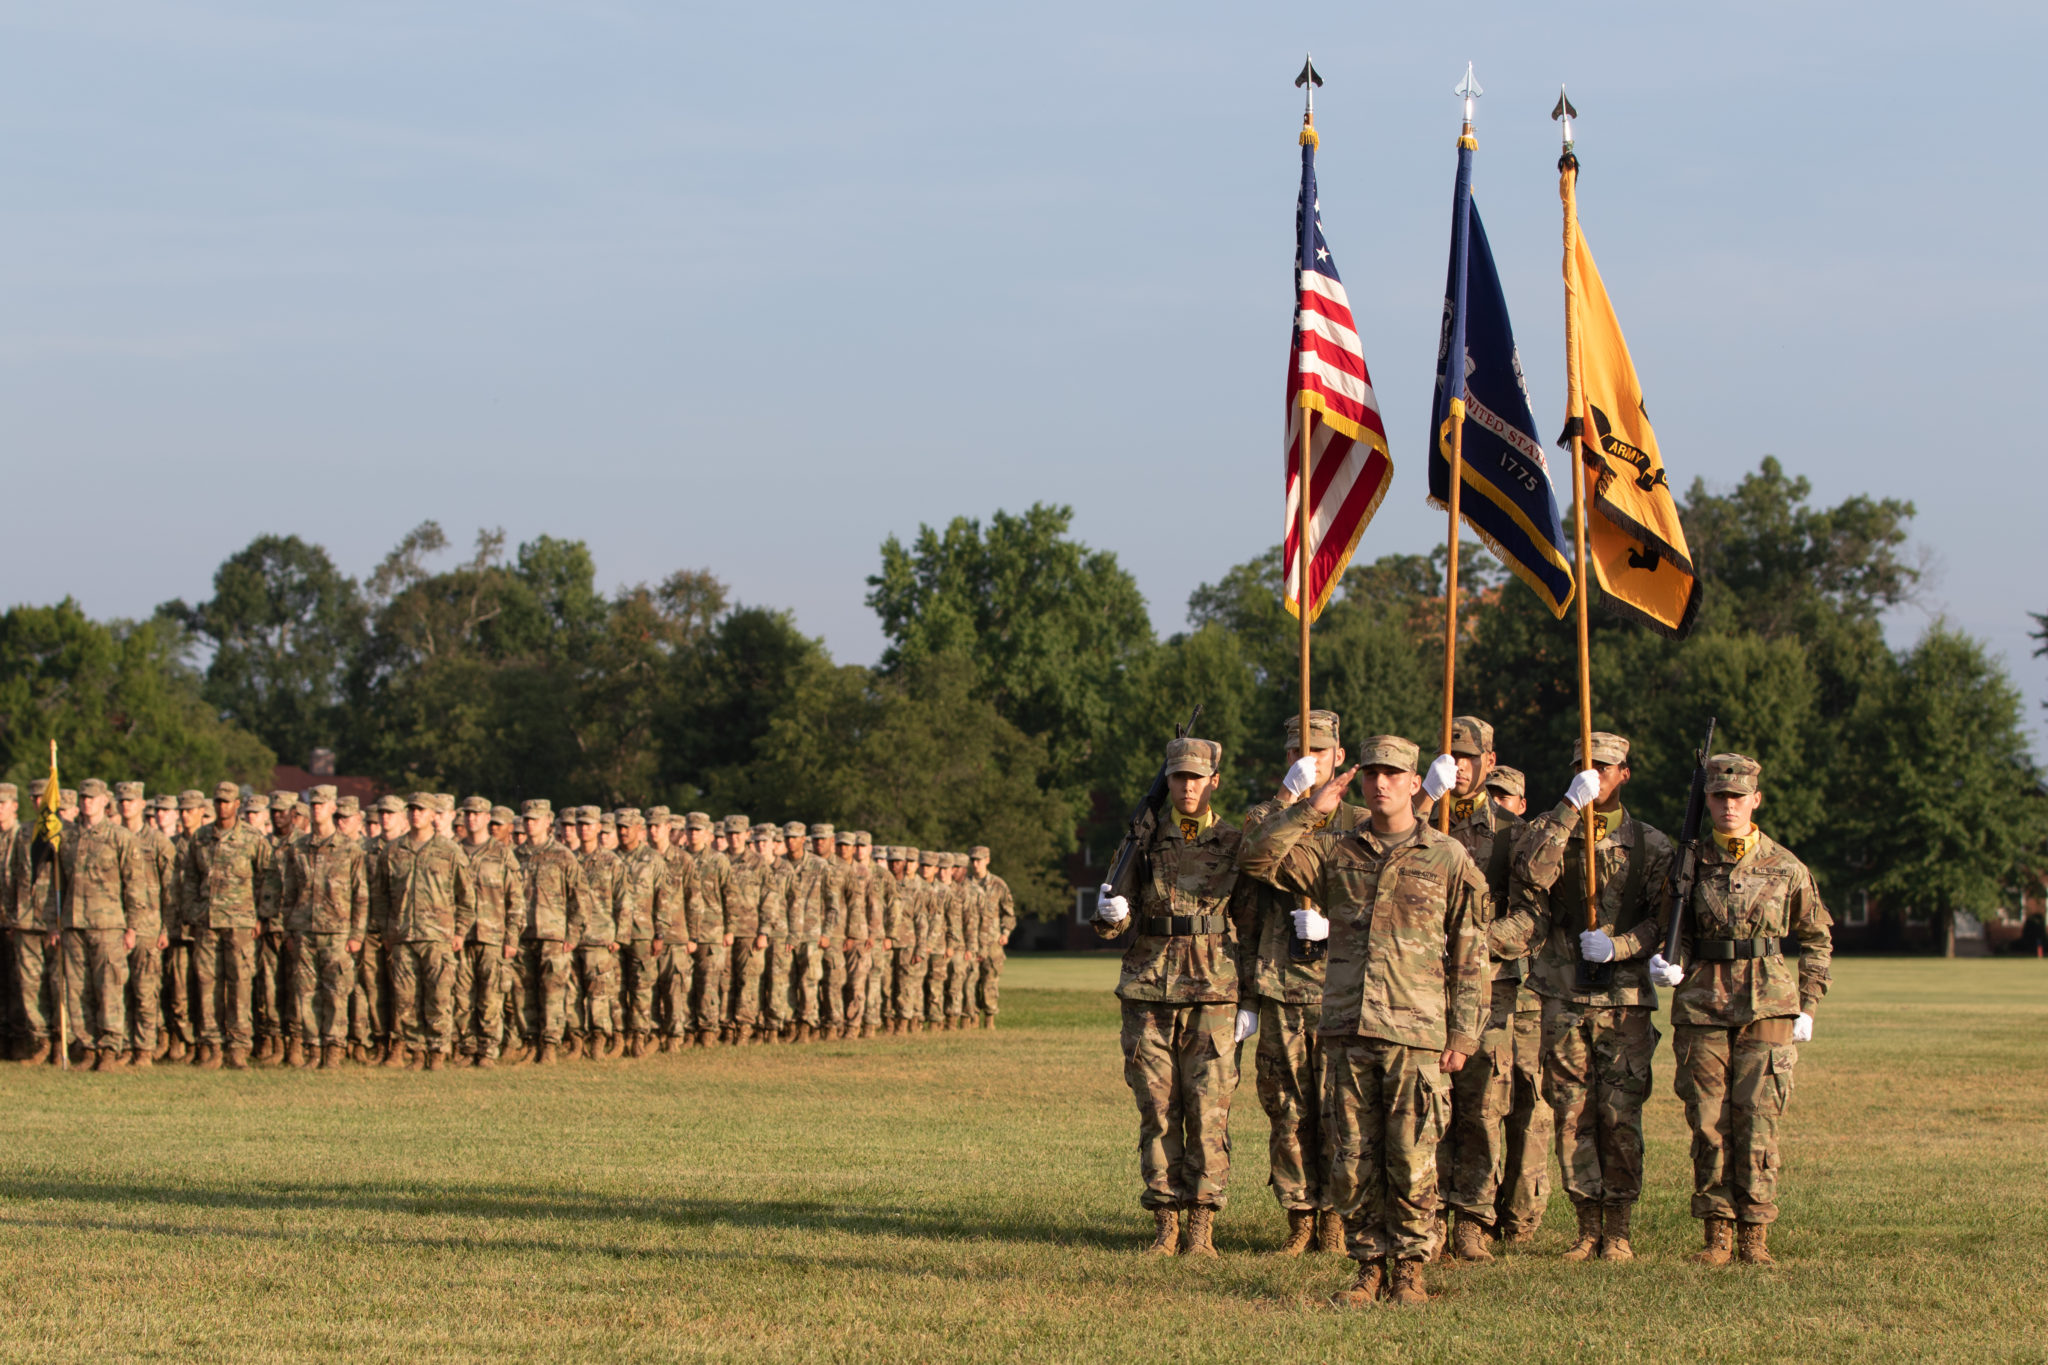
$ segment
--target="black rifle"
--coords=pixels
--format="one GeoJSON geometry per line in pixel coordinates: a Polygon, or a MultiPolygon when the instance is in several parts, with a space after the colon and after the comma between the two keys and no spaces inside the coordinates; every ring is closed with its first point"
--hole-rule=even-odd
{"type": "MultiPolygon", "coordinates": [[[[1126,832],[1113,857],[1105,883],[1109,896],[1135,897],[1141,877],[1143,855],[1157,826],[1157,814],[1167,797],[1167,764],[1163,762],[1147,792],[1128,818],[1126,832]]],[[[1197,703],[1187,725],[1176,727],[1176,738],[1184,738],[1191,733],[1203,710],[1202,705],[1197,703]]]]}
{"type": "Polygon", "coordinates": [[[1701,826],[1705,811],[1707,773],[1706,762],[1711,753],[1716,719],[1710,718],[1705,739],[1696,753],[1696,763],[1678,849],[1670,882],[1670,907],[1669,924],[1662,955],[1667,962],[1676,963],[1679,959],[1684,914],[1696,880],[1701,826]]]}

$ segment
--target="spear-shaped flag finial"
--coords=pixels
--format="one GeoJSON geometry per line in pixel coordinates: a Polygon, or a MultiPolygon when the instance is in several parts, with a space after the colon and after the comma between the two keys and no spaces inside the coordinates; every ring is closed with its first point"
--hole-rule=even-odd
{"type": "Polygon", "coordinates": [[[1313,66],[1312,56],[1305,56],[1304,66],[1293,84],[1305,90],[1305,103],[1301,141],[1303,145],[1314,146],[1318,140],[1313,127],[1313,98],[1315,88],[1324,84],[1323,79],[1313,66]]]}
{"type": "Polygon", "coordinates": [[[1565,88],[1561,83],[1559,100],[1551,113],[1552,120],[1560,121],[1564,148],[1568,153],[1572,148],[1574,140],[1571,121],[1577,117],[1577,112],[1566,95],[1565,88]]]}
{"type": "Polygon", "coordinates": [[[1463,119],[1466,133],[1470,132],[1474,114],[1474,100],[1484,94],[1482,87],[1477,83],[1472,63],[1468,61],[1467,73],[1453,92],[1464,100],[1463,119]]]}

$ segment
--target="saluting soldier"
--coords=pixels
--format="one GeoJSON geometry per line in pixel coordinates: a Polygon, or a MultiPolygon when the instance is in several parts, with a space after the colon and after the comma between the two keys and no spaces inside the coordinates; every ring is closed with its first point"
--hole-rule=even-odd
{"type": "Polygon", "coordinates": [[[1643,1148],[1641,1109],[1650,1091],[1652,1057],[1659,1035],[1651,1018],[1657,1002],[1646,959],[1661,941],[1664,895],[1674,850],[1668,837],[1630,815],[1621,798],[1630,773],[1626,738],[1594,731],[1590,757],[1574,751],[1582,766],[1558,806],[1531,821],[1514,846],[1509,911],[1491,928],[1488,946],[1502,960],[1531,953],[1530,985],[1542,997],[1544,1090],[1552,1109],[1559,1164],[1577,1216],[1579,1233],[1564,1260],[1631,1261],[1630,1218],[1641,1191],[1643,1148]],[[1598,896],[1595,928],[1585,928],[1585,806],[1590,800],[1595,816],[1598,896]]]}
{"type": "MultiPolygon", "coordinates": [[[[1320,1029],[1330,923],[1314,900],[1247,878],[1255,918],[1237,1030],[1243,1037],[1255,1036],[1255,1074],[1258,1097],[1269,1121],[1269,1183],[1287,1219],[1289,1234],[1276,1254],[1296,1257],[1317,1244],[1323,1252],[1340,1255],[1346,1250],[1343,1222],[1335,1207],[1322,1124],[1325,1051],[1320,1029]]],[[[1287,772],[1279,793],[1248,811],[1242,824],[1246,834],[1330,780],[1346,759],[1340,741],[1340,717],[1332,710],[1310,711],[1310,743],[1305,753],[1300,741],[1300,716],[1289,717],[1284,733],[1287,772]]],[[[1352,830],[1366,817],[1363,807],[1340,801],[1325,828],[1338,835],[1352,830]]]]}
{"type": "Polygon", "coordinates": [[[1703,1221],[1705,1248],[1691,1259],[1709,1265],[1727,1264],[1732,1252],[1747,1264],[1773,1264],[1767,1248],[1768,1230],[1778,1217],[1779,1125],[1791,1093],[1798,1044],[1812,1040],[1814,1012],[1830,984],[1831,920],[1806,865],[1753,824],[1762,800],[1760,763],[1741,754],[1723,753],[1708,759],[1706,790],[1713,837],[1701,846],[1698,873],[1684,912],[1678,964],[1652,957],[1651,970],[1662,984],[1675,986],[1672,1003],[1676,1084],[1691,1129],[1694,1178],[1691,1213],[1703,1221]],[[1800,949],[1796,969],[1784,957],[1788,941],[1800,949]]]}
{"type": "Polygon", "coordinates": [[[1316,901],[1331,924],[1320,1030],[1324,1045],[1324,1139],[1330,1151],[1333,1199],[1345,1219],[1349,1255],[1360,1264],[1355,1284],[1333,1298],[1339,1306],[1365,1307],[1383,1296],[1400,1305],[1427,1302],[1422,1268],[1434,1245],[1438,1197],[1436,1151],[1448,1113],[1447,1075],[1454,1075],[1477,1050],[1488,984],[1485,938],[1489,898],[1482,875],[1460,844],[1416,818],[1418,746],[1397,736],[1375,736],[1362,743],[1357,767],[1262,822],[1248,837],[1239,861],[1248,875],[1316,901]],[[1361,802],[1370,818],[1342,835],[1323,828],[1357,778],[1362,778],[1361,802]]]}
{"type": "Polygon", "coordinates": [[[1244,835],[1217,817],[1210,802],[1220,782],[1221,745],[1207,739],[1175,738],[1165,749],[1168,798],[1144,855],[1147,867],[1135,907],[1103,887],[1094,928],[1106,940],[1134,931],[1122,962],[1119,987],[1125,1078],[1137,1103],[1143,1206],[1154,1212],[1156,1231],[1150,1253],[1214,1257],[1213,1223],[1226,1201],[1229,1156],[1228,1119],[1238,1074],[1235,1044],[1240,995],[1240,952],[1252,941],[1254,904],[1236,867],[1244,835]],[[1184,1241],[1179,1227],[1182,1210],[1188,1214],[1184,1241]]]}

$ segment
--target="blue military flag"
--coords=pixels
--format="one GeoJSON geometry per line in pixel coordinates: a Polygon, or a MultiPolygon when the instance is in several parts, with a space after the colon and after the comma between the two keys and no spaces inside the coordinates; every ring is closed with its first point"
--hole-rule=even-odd
{"type": "Polygon", "coordinates": [[[1452,400],[1463,400],[1461,517],[1497,557],[1530,587],[1557,617],[1563,617],[1574,593],[1573,577],[1543,445],[1537,435],[1502,288],[1471,191],[1472,146],[1461,140],[1455,189],[1452,240],[1431,425],[1434,438],[1428,462],[1429,500],[1440,508],[1449,505],[1452,400]],[[1445,360],[1458,351],[1463,353],[1462,373],[1448,373],[1445,360]]]}

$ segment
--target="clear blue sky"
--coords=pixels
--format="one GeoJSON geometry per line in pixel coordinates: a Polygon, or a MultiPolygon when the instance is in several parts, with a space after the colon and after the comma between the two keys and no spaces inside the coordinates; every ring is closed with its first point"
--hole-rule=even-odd
{"type": "Polygon", "coordinates": [[[12,519],[6,601],[76,596],[95,614],[143,614],[162,598],[204,596],[217,561],[261,531],[299,532],[361,574],[411,525],[433,516],[462,544],[482,525],[588,539],[608,586],[708,565],[746,601],[789,606],[844,659],[871,660],[881,640],[861,596],[885,534],[1040,500],[1073,504],[1079,534],[1135,571],[1162,631],[1180,626],[1189,590],[1276,541],[1298,97],[1289,82],[1309,46],[1329,81],[1320,100],[1322,204],[1395,444],[1396,482],[1360,553],[1422,549],[1442,533],[1421,488],[1458,109],[1450,89],[1472,59],[1483,87],[1477,184],[1546,435],[1562,413],[1555,126],[1546,118],[1562,79],[1581,111],[1582,215],[1645,381],[1674,482],[1730,482],[1769,450],[1832,501],[1856,492],[1913,499],[1932,572],[1923,602],[1891,623],[1903,643],[1937,611],[1993,643],[2026,690],[2038,733],[2048,661],[2029,657],[2026,610],[2048,610],[2038,551],[2047,494],[2030,407],[2043,368],[2042,103],[2021,59],[2048,38],[2039,4],[1767,4],[1406,7],[1195,4],[890,5],[76,3],[0,14],[0,407],[12,519]]]}

